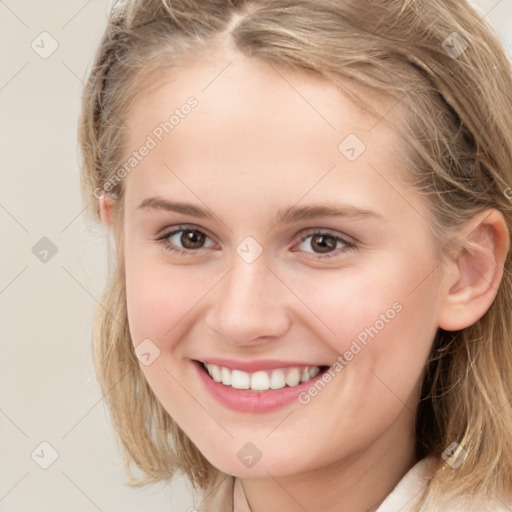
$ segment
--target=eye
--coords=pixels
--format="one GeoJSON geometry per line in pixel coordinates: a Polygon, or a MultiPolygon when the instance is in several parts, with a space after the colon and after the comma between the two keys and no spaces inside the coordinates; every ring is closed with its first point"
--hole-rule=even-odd
{"type": "Polygon", "coordinates": [[[355,249],[356,244],[330,232],[320,231],[315,231],[302,237],[299,246],[298,244],[299,250],[317,255],[321,258],[327,258],[335,256],[347,251],[355,249]],[[313,250],[308,250],[309,248],[313,250]]]}
{"type": "Polygon", "coordinates": [[[214,246],[213,242],[209,238],[204,232],[193,227],[180,226],[175,229],[166,232],[157,239],[166,249],[172,251],[185,255],[189,255],[197,250],[214,246]],[[210,244],[205,245],[209,240],[210,244]]]}
{"type": "MultiPolygon", "coordinates": [[[[201,230],[193,226],[178,226],[165,232],[156,240],[163,245],[165,249],[186,256],[190,256],[202,249],[210,248],[215,246],[212,240],[201,230]]],[[[298,250],[316,255],[320,259],[333,257],[356,248],[355,242],[347,240],[337,235],[327,231],[315,231],[303,236],[298,246],[298,250]]]]}

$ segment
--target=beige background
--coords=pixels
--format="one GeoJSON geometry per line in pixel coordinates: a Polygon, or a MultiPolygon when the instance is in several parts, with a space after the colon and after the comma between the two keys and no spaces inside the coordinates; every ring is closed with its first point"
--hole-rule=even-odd
{"type": "MultiPolygon", "coordinates": [[[[84,224],[79,189],[79,175],[76,130],[81,85],[106,21],[107,7],[104,0],[0,0],[0,32],[2,55],[0,70],[0,230],[1,234],[0,271],[0,512],[138,511],[153,512],[168,511],[187,512],[193,504],[188,485],[180,478],[170,489],[158,486],[135,490],[126,487],[120,455],[114,443],[102,396],[96,381],[90,353],[90,332],[92,318],[106,275],[106,237],[100,228],[90,232],[84,224]],[[47,469],[40,467],[52,462],[53,449],[59,455],[47,469]]],[[[496,24],[511,56],[512,26],[512,0],[480,0],[482,15],[496,24]]]]}

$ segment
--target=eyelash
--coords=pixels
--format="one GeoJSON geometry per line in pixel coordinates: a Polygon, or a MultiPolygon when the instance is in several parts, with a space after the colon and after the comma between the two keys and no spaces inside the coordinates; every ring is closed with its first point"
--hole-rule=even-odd
{"type": "MultiPolygon", "coordinates": [[[[196,231],[208,237],[203,231],[193,226],[182,225],[164,233],[156,239],[165,249],[183,256],[190,256],[204,248],[192,250],[183,249],[170,244],[168,239],[175,234],[186,231],[196,231]]],[[[357,248],[356,243],[343,238],[328,231],[324,230],[314,230],[309,232],[301,237],[299,243],[302,243],[312,236],[328,236],[334,239],[336,243],[340,242],[345,246],[341,249],[341,253],[349,252],[357,248]]],[[[336,249],[333,251],[325,254],[315,253],[311,253],[316,255],[317,259],[327,259],[341,255],[340,254],[340,249],[336,249]]]]}

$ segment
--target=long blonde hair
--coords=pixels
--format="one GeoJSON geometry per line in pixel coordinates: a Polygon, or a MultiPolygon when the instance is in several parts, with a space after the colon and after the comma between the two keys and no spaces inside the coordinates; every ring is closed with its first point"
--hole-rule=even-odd
{"type": "MultiPolygon", "coordinates": [[[[428,196],[432,218],[432,230],[441,248],[446,247],[450,231],[489,207],[500,210],[512,231],[511,195],[512,175],[512,73],[507,56],[484,19],[463,0],[129,0],[118,4],[112,13],[85,86],[79,129],[82,162],[82,192],[91,220],[99,221],[98,198],[123,161],[127,133],[123,122],[140,92],[158,83],[158,77],[197,55],[218,51],[229,38],[243,54],[277,65],[319,74],[340,87],[367,108],[356,92],[359,85],[395,99],[405,113],[395,123],[403,136],[411,187],[428,196]]],[[[473,493],[512,492],[512,363],[511,258],[508,254],[497,297],[484,317],[468,328],[455,332],[439,331],[434,340],[417,415],[417,456],[439,455],[454,441],[466,449],[468,457],[458,469],[451,471],[439,456],[423,498],[423,510],[447,493],[473,493]]],[[[170,479],[178,472],[185,472],[195,487],[205,491],[219,475],[163,408],[145,380],[135,356],[128,328],[121,229],[116,230],[118,253],[93,324],[93,346],[97,371],[134,486],[170,479]],[[130,469],[134,463],[143,475],[135,478],[130,469]]],[[[123,212],[123,181],[118,181],[108,192],[115,200],[119,227],[123,212]]]]}

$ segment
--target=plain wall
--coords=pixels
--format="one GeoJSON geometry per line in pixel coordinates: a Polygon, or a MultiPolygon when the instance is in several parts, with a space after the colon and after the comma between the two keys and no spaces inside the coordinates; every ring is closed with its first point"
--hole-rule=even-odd
{"type": "MultiPolygon", "coordinates": [[[[82,83],[106,22],[107,6],[103,0],[0,0],[1,63],[0,70],[0,230],[1,234],[0,289],[0,512],[141,511],[149,512],[188,511],[193,505],[188,484],[180,478],[169,488],[157,486],[134,490],[123,485],[126,479],[92,364],[90,342],[92,317],[105,281],[107,257],[106,234],[99,228],[93,233],[84,224],[79,188],[79,174],[76,129],[82,83]],[[54,449],[59,457],[45,470],[41,466],[50,463],[54,449]],[[56,43],[58,49],[48,55],[56,43]]],[[[512,0],[478,2],[485,17],[496,24],[511,56],[512,28],[512,0]]]]}

